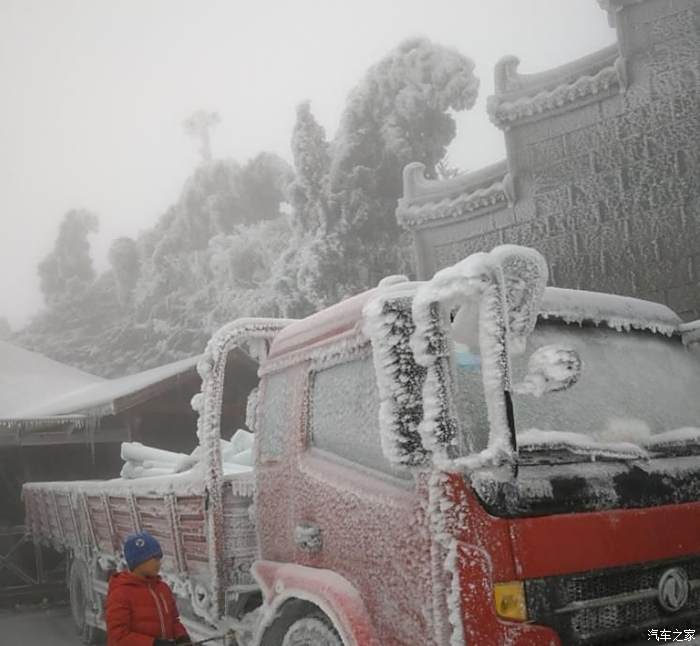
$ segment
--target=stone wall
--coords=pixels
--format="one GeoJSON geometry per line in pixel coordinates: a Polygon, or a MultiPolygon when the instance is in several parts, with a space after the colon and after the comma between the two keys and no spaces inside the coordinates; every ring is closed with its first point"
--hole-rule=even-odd
{"type": "Polygon", "coordinates": [[[696,0],[600,0],[618,34],[616,45],[559,68],[535,75],[518,75],[516,58],[505,58],[496,67],[496,95],[488,101],[492,121],[505,131],[507,162],[446,183],[422,180],[419,164],[406,168],[404,195],[397,212],[400,221],[414,232],[420,278],[473,252],[507,242],[532,246],[543,252],[550,265],[550,285],[625,294],[667,303],[685,319],[700,318],[700,3],[696,0]]]}

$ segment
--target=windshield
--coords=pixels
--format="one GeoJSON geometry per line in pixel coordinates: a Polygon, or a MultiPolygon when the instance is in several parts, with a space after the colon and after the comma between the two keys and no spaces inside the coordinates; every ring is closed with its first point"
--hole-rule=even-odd
{"type": "Polygon", "coordinates": [[[628,442],[642,446],[655,435],[672,431],[678,436],[700,427],[700,358],[697,353],[686,348],[678,337],[668,337],[643,331],[619,332],[610,328],[541,321],[528,339],[525,352],[512,358],[513,404],[516,428],[519,436],[533,430],[577,433],[599,442],[628,442]],[[581,359],[581,371],[577,381],[567,389],[538,396],[531,394],[518,394],[517,384],[527,377],[529,357],[542,346],[555,346],[574,350],[581,359]]]}

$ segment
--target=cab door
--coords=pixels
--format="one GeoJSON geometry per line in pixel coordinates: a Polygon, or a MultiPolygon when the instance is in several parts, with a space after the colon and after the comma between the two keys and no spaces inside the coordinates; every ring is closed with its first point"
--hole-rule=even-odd
{"type": "Polygon", "coordinates": [[[383,455],[379,429],[379,398],[370,344],[366,343],[344,353],[342,360],[313,361],[307,374],[305,421],[300,439],[301,447],[295,476],[297,494],[294,499],[295,561],[304,565],[330,569],[348,579],[360,592],[369,611],[381,642],[385,644],[431,644],[423,611],[429,594],[430,570],[430,551],[424,505],[420,504],[413,475],[390,464],[383,455]]]}

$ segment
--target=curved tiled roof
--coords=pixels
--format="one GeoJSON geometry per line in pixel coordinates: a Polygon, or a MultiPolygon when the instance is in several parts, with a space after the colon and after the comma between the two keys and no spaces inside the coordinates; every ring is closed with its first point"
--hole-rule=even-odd
{"type": "Polygon", "coordinates": [[[618,54],[618,46],[614,44],[592,54],[545,72],[527,75],[517,73],[520,60],[513,56],[505,57],[498,62],[495,69],[496,95],[489,97],[487,108],[492,122],[499,127],[507,129],[513,124],[523,119],[534,118],[572,103],[624,88],[626,83],[625,64],[618,54]]]}
{"type": "Polygon", "coordinates": [[[507,162],[505,160],[476,171],[463,174],[447,180],[429,180],[424,177],[425,166],[418,162],[407,165],[404,170],[404,197],[399,200],[396,213],[397,219],[402,226],[411,229],[432,221],[453,218],[485,208],[500,204],[504,205],[512,203],[513,198],[508,171],[507,162]]]}

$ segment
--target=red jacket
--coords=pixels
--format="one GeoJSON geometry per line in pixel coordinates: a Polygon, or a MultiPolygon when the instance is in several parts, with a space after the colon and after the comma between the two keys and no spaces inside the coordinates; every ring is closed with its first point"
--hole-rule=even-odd
{"type": "Polygon", "coordinates": [[[110,578],[106,604],[106,617],[108,646],[152,646],[155,638],[175,640],[180,637],[187,637],[187,632],[180,621],[175,599],[168,585],[159,578],[143,578],[128,572],[119,572],[110,578]]]}

